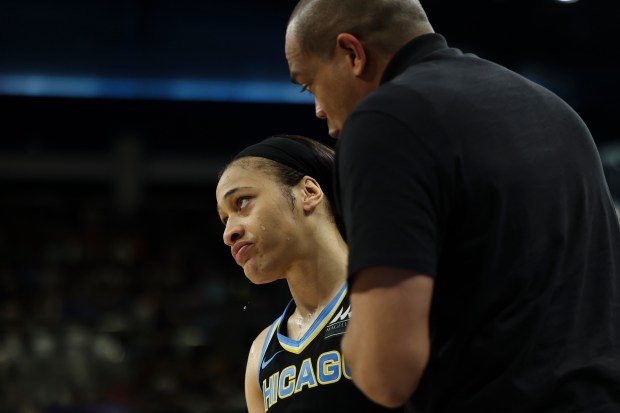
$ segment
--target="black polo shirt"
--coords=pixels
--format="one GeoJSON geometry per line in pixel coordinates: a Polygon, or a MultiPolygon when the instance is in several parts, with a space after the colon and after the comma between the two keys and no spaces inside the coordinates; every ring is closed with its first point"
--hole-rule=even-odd
{"type": "Polygon", "coordinates": [[[434,291],[431,312],[431,357],[421,383],[412,400],[419,412],[619,412],[620,404],[620,230],[595,144],[584,122],[565,102],[548,90],[503,67],[448,46],[440,34],[429,34],[414,39],[394,57],[383,77],[381,86],[357,106],[345,123],[337,147],[337,208],[344,221],[350,250],[349,271],[351,277],[364,268],[382,266],[405,268],[434,277],[434,291]]]}

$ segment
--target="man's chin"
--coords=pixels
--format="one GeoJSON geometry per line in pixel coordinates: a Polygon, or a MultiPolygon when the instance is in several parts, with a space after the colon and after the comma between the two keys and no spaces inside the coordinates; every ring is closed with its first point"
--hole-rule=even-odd
{"type": "Polygon", "coordinates": [[[329,136],[335,139],[336,139],[339,137],[340,133],[340,129],[333,128],[329,128],[328,132],[329,136]]]}

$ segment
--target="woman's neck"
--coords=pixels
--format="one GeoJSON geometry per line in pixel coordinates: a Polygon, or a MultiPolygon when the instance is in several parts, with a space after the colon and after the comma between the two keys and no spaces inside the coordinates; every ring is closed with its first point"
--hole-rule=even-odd
{"type": "Polygon", "coordinates": [[[288,333],[290,338],[299,339],[308,329],[341,288],[346,279],[347,251],[346,245],[337,232],[337,236],[326,237],[314,243],[315,249],[309,251],[296,263],[287,276],[288,285],[295,304],[295,309],[287,321],[288,333]]]}

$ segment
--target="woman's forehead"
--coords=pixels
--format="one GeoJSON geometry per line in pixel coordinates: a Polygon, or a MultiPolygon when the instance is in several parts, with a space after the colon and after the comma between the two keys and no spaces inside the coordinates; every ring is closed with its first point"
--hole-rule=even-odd
{"type": "Polygon", "coordinates": [[[260,167],[257,162],[243,158],[232,163],[226,168],[219,181],[217,187],[217,192],[230,189],[233,186],[246,186],[250,185],[255,186],[262,186],[269,181],[273,181],[273,177],[264,167],[260,167]]]}
{"type": "Polygon", "coordinates": [[[224,172],[238,178],[260,174],[262,179],[270,176],[269,169],[265,167],[265,163],[263,158],[253,157],[244,157],[231,162],[224,172]]]}

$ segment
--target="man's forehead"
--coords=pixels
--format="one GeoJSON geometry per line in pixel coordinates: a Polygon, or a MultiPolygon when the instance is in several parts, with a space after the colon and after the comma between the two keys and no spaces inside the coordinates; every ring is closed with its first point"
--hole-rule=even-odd
{"type": "Polygon", "coordinates": [[[285,43],[285,55],[290,64],[292,60],[296,60],[300,58],[301,54],[301,49],[297,41],[291,40],[289,41],[287,36],[287,40],[285,43]]]}
{"type": "Polygon", "coordinates": [[[303,53],[300,49],[296,49],[286,55],[288,61],[290,76],[292,83],[303,83],[302,81],[311,74],[314,66],[313,56],[307,53],[303,53]]]}

